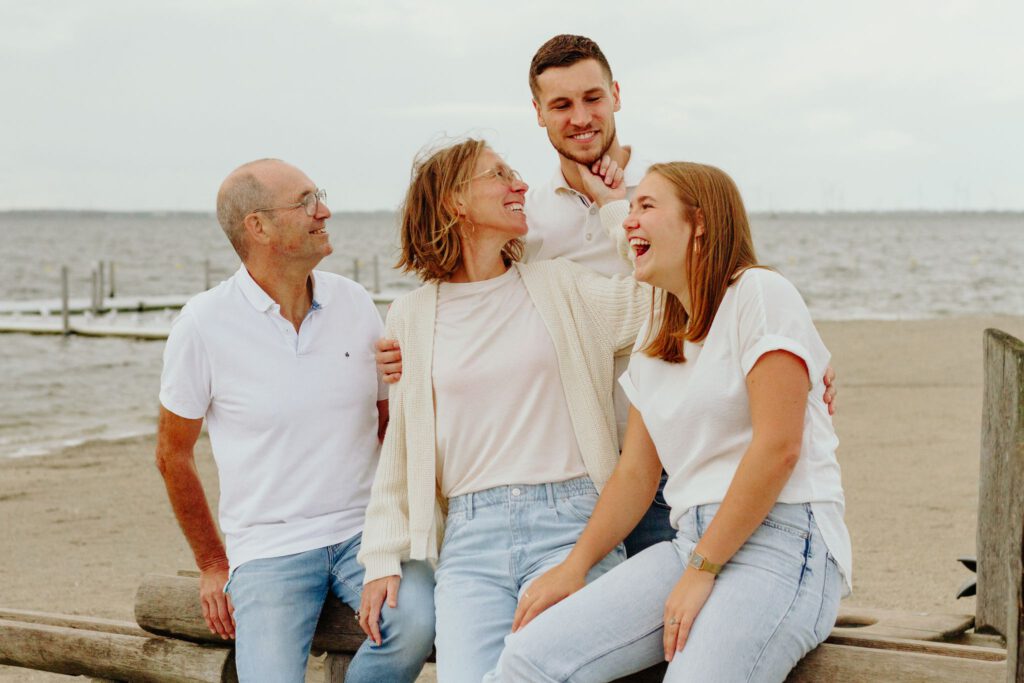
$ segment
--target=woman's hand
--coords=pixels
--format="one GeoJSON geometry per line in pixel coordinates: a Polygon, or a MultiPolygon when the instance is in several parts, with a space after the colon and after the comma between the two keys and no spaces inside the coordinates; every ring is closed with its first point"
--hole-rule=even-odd
{"type": "Polygon", "coordinates": [[[599,207],[613,201],[626,198],[626,185],[624,181],[624,171],[608,154],[601,159],[597,160],[589,167],[577,164],[583,186],[586,192],[599,207]]]}
{"type": "Polygon", "coordinates": [[[386,599],[389,607],[394,608],[398,607],[397,598],[401,577],[397,575],[392,575],[373,580],[363,586],[360,608],[357,614],[359,625],[364,632],[376,645],[380,646],[382,642],[379,626],[381,609],[386,599]]]}
{"type": "Polygon", "coordinates": [[[579,590],[585,585],[586,571],[581,572],[563,563],[549,570],[532,582],[524,592],[518,604],[514,617],[512,631],[516,632],[549,607],[553,605],[579,590]]]}
{"type": "Polygon", "coordinates": [[[376,350],[375,357],[378,371],[382,376],[384,383],[391,384],[400,381],[403,365],[401,352],[398,341],[394,339],[383,338],[376,341],[375,346],[376,350]]]}
{"type": "Polygon", "coordinates": [[[663,640],[665,660],[671,662],[676,652],[682,651],[694,622],[709,596],[714,586],[715,576],[707,572],[688,567],[670,594],[665,604],[663,640]]]}

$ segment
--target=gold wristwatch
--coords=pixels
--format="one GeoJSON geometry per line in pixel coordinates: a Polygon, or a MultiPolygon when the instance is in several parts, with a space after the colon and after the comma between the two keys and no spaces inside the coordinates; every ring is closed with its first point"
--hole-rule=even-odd
{"type": "Polygon", "coordinates": [[[714,564],[708,561],[705,557],[695,551],[691,553],[688,564],[699,571],[704,571],[716,576],[720,573],[724,565],[720,564],[714,564]]]}

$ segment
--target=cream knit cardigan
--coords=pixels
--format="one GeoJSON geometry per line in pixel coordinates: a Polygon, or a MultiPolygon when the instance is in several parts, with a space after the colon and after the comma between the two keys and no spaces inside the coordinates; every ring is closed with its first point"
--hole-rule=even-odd
{"type": "MultiPolygon", "coordinates": [[[[375,477],[358,559],[365,566],[365,583],[388,575],[401,575],[401,562],[409,559],[437,560],[443,532],[445,503],[437,487],[434,402],[431,371],[438,286],[432,282],[395,301],[387,317],[387,336],[399,340],[403,358],[402,380],[390,387],[390,420],[375,477]]],[[[515,264],[534,304],[550,334],[556,350],[559,371],[574,431],[588,474],[600,491],[614,469],[618,456],[615,415],[613,407],[614,357],[617,351],[630,349],[650,310],[651,290],[629,278],[606,278],[564,259],[526,264],[515,264]]]]}

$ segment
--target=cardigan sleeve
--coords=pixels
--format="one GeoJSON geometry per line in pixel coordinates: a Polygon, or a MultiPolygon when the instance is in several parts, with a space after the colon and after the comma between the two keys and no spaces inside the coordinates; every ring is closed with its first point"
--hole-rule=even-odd
{"type": "Polygon", "coordinates": [[[588,312],[604,330],[614,350],[618,352],[632,348],[641,327],[649,316],[651,306],[652,290],[650,286],[638,282],[631,276],[620,276],[606,277],[578,264],[571,264],[576,287],[588,312]]]}
{"type": "MultiPolygon", "coordinates": [[[[406,437],[406,417],[404,413],[405,382],[400,381],[390,387],[389,422],[384,440],[367,510],[360,550],[356,559],[365,567],[364,584],[383,577],[402,574],[401,562],[410,556],[410,545],[406,437]]],[[[393,306],[388,316],[386,336],[401,338],[399,331],[403,328],[400,307],[393,306]]]]}

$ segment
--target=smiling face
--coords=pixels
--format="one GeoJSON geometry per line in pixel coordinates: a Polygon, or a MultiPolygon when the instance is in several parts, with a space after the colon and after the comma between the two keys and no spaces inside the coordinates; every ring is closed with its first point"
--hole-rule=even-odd
{"type": "MultiPolygon", "coordinates": [[[[261,241],[275,258],[307,261],[315,264],[333,252],[325,222],[332,214],[325,202],[320,201],[313,216],[308,216],[302,206],[278,209],[252,214],[259,216],[264,237],[261,241]]],[[[268,165],[259,171],[261,181],[272,196],[272,206],[285,207],[303,202],[309,194],[316,192],[316,186],[303,172],[291,165],[282,162],[268,165]]]]}
{"type": "Polygon", "coordinates": [[[540,126],[546,128],[550,142],[562,157],[584,165],[590,165],[603,156],[616,141],[614,113],[620,109],[619,88],[595,59],[585,59],[569,66],[548,68],[538,75],[534,104],[540,126]]]}
{"type": "Polygon", "coordinates": [[[524,211],[525,193],[528,187],[495,152],[485,148],[479,156],[470,179],[464,185],[460,194],[461,212],[469,226],[467,237],[477,239],[492,236],[503,238],[507,241],[522,237],[527,233],[527,225],[524,211]]]}
{"type": "Polygon", "coordinates": [[[638,186],[631,201],[630,212],[623,224],[631,248],[635,256],[635,279],[674,293],[682,299],[681,293],[686,291],[688,279],[688,252],[693,234],[704,235],[704,225],[699,221],[695,228],[688,219],[687,207],[678,196],[672,184],[658,173],[648,173],[638,186]]]}

